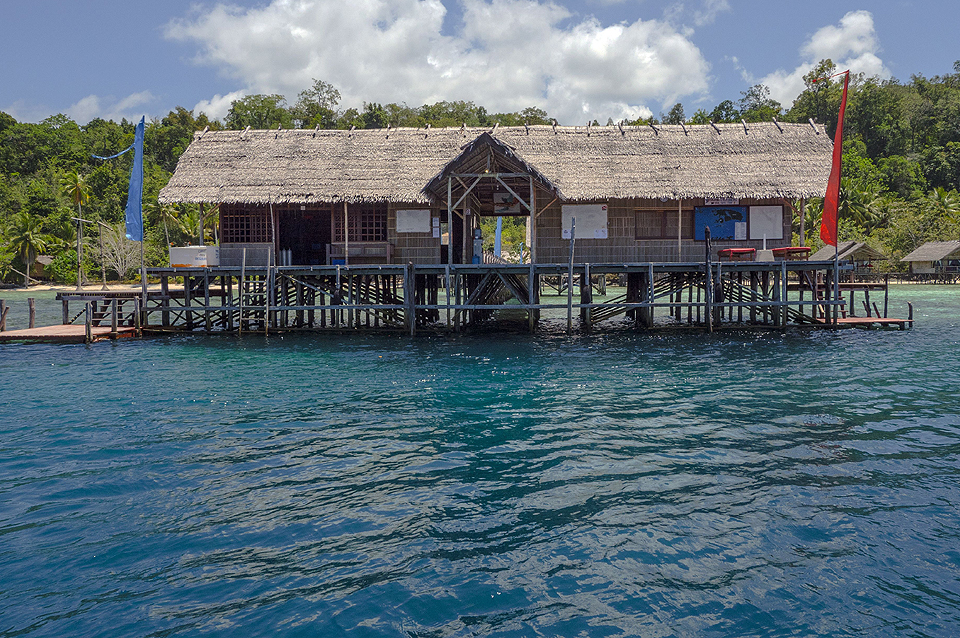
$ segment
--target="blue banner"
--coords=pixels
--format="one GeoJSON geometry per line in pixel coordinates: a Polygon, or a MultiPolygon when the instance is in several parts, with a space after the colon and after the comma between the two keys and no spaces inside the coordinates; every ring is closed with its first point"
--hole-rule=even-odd
{"type": "Polygon", "coordinates": [[[101,160],[108,160],[118,158],[135,147],[132,145],[124,150],[116,154],[109,156],[105,156],[107,157],[102,156],[92,155],[93,158],[101,160]]]}
{"type": "Polygon", "coordinates": [[[143,242],[143,234],[142,200],[143,188],[143,149],[145,118],[142,117],[135,130],[134,153],[134,160],[129,183],[128,196],[125,213],[126,231],[126,237],[130,240],[143,242]]]}

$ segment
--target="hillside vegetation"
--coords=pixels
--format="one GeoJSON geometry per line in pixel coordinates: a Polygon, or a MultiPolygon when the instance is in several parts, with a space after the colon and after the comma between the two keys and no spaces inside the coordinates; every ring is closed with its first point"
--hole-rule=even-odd
{"type": "MultiPolygon", "coordinates": [[[[852,76],[846,117],[839,239],[864,240],[891,257],[884,267],[901,270],[899,258],[926,241],[960,238],[960,60],[949,74],[929,78],[914,75],[908,82],[852,76]]],[[[132,156],[103,161],[92,155],[110,156],[133,143],[134,123],[97,119],[81,125],[61,113],[36,124],[21,122],[0,111],[0,280],[21,281],[39,254],[55,257],[47,272],[62,283],[75,283],[77,268],[77,217],[83,218],[82,269],[89,279],[98,279],[101,271],[100,238],[104,239],[103,265],[111,278],[125,278],[130,260],[122,257],[132,249],[115,237],[122,220],[132,156]]],[[[199,206],[158,206],[157,195],[169,178],[196,130],[210,129],[277,128],[382,128],[388,126],[503,126],[551,123],[549,114],[534,106],[515,113],[492,113],[471,102],[455,101],[412,107],[402,104],[364,103],[361,109],[341,108],[339,91],[327,82],[315,81],[291,106],[281,95],[251,95],[234,102],[223,122],[179,107],[146,126],[144,208],[148,265],[165,263],[167,244],[197,243],[202,223],[207,240],[213,239],[214,219],[201,220],[199,206]]],[[[788,109],[770,99],[767,87],[753,86],[736,101],[725,100],[709,111],[701,107],[688,117],[680,102],[658,117],[626,124],[762,121],[821,122],[834,135],[842,88],[838,81],[812,81],[837,72],[831,60],[824,60],[805,78],[806,88],[788,109]]],[[[815,200],[806,205],[806,245],[818,247],[819,214],[823,203],[815,200]]]]}

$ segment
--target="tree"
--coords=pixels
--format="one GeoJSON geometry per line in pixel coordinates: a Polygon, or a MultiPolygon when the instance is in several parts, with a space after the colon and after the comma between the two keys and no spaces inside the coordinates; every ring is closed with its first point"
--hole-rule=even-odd
{"type": "Polygon", "coordinates": [[[241,130],[248,126],[254,129],[270,129],[279,127],[292,128],[293,122],[292,114],[286,107],[285,97],[278,94],[267,95],[261,94],[253,94],[232,102],[225,120],[228,129],[241,130]]]}
{"type": "Polygon", "coordinates": [[[948,191],[942,187],[938,187],[926,195],[930,202],[940,214],[949,218],[954,221],[960,221],[960,194],[956,191],[948,191]]]}
{"type": "Polygon", "coordinates": [[[109,267],[117,274],[119,279],[123,280],[129,272],[139,265],[140,251],[139,243],[126,239],[125,224],[121,222],[115,225],[100,228],[102,236],[104,253],[104,259],[109,267]]]}
{"type": "Polygon", "coordinates": [[[76,224],[77,250],[78,259],[77,268],[78,286],[82,284],[82,275],[81,271],[82,255],[82,237],[83,233],[82,228],[82,204],[89,198],[89,188],[85,180],[76,170],[67,173],[61,178],[60,183],[63,194],[67,196],[77,208],[77,220],[76,224]]]}
{"type": "Polygon", "coordinates": [[[663,124],[683,124],[686,120],[682,104],[678,102],[672,107],[667,115],[662,117],[663,124]]]}
{"type": "Polygon", "coordinates": [[[709,119],[715,123],[729,123],[739,121],[740,117],[740,113],[732,101],[728,100],[724,100],[714,108],[710,114],[709,119]]]}
{"type": "Polygon", "coordinates": [[[748,122],[768,122],[775,118],[782,117],[782,108],[779,102],[770,98],[770,89],[764,85],[758,84],[741,93],[739,104],[741,118],[748,122]]]}
{"type": "Polygon", "coordinates": [[[312,128],[318,125],[322,128],[327,129],[336,128],[337,114],[337,107],[341,98],[339,90],[333,85],[321,80],[313,79],[313,86],[299,93],[297,102],[291,110],[295,121],[301,128],[312,128]]]}
{"type": "Polygon", "coordinates": [[[699,108],[690,119],[690,124],[704,125],[709,123],[710,119],[710,115],[704,108],[699,108]]]}
{"type": "Polygon", "coordinates": [[[389,123],[389,117],[387,112],[382,105],[375,103],[364,103],[364,111],[361,117],[363,122],[363,128],[368,129],[376,129],[385,128],[389,123]]]}
{"type": "Polygon", "coordinates": [[[38,255],[46,251],[48,246],[51,242],[51,238],[42,231],[42,220],[24,211],[22,211],[13,216],[12,224],[8,230],[9,240],[9,247],[18,257],[25,267],[24,276],[24,286],[29,287],[29,275],[38,255]]]}

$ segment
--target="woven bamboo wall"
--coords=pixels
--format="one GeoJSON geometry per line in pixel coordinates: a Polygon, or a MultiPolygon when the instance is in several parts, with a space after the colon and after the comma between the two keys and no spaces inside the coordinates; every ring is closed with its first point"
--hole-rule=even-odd
{"type": "MultiPolygon", "coordinates": [[[[393,246],[392,263],[436,264],[440,262],[440,249],[441,239],[432,237],[432,232],[422,233],[397,233],[397,216],[396,212],[398,208],[404,209],[418,207],[414,205],[406,204],[402,205],[391,204],[388,213],[387,227],[388,233],[387,239],[393,246]]],[[[433,220],[439,218],[439,212],[435,209],[431,209],[431,225],[433,220]]]]}
{"type": "MultiPolygon", "coordinates": [[[[638,208],[662,208],[675,211],[678,206],[677,200],[608,200],[608,239],[576,239],[574,262],[603,263],[702,261],[705,255],[704,242],[686,238],[682,239],[682,255],[678,256],[678,243],[676,238],[662,239],[636,239],[636,212],[638,208]]],[[[566,263],[569,258],[569,239],[562,239],[561,218],[561,205],[558,201],[539,213],[537,230],[538,236],[536,258],[538,263],[566,263]]],[[[712,241],[714,259],[722,248],[762,248],[763,240],[746,240],[742,241],[712,241]]],[[[785,207],[783,240],[767,240],[767,249],[791,245],[791,228],[790,209],[785,207]]],[[[782,205],[782,200],[766,200],[742,199],[739,205],[782,205]]],[[[694,200],[684,200],[684,209],[703,205],[704,199],[694,200]]]]}

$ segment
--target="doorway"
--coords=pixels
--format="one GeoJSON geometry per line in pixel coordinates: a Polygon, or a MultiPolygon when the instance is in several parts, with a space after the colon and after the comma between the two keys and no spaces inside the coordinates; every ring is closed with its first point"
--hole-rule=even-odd
{"type": "Polygon", "coordinates": [[[308,209],[301,207],[297,209],[284,209],[279,211],[278,251],[290,251],[290,265],[322,265],[326,263],[328,245],[331,241],[331,214],[329,209],[308,209]]]}

